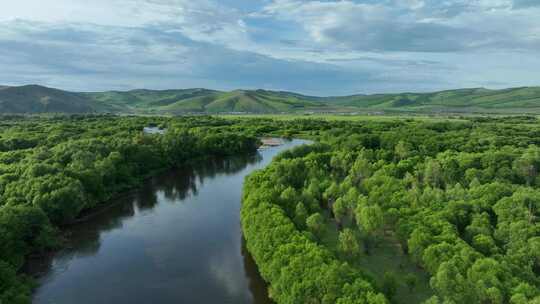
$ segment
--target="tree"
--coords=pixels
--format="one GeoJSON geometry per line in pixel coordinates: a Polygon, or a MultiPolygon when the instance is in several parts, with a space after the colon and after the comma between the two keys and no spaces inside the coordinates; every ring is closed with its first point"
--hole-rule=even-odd
{"type": "Polygon", "coordinates": [[[296,207],[297,203],[300,199],[294,188],[290,187],[287,187],[280,195],[281,206],[288,212],[293,212],[295,207],[296,207]]]}
{"type": "Polygon", "coordinates": [[[59,175],[40,181],[32,203],[42,209],[54,223],[64,223],[73,220],[85,207],[86,201],[82,185],[79,181],[59,175]]]}
{"type": "Polygon", "coordinates": [[[306,225],[309,230],[315,235],[320,238],[320,235],[324,227],[324,221],[323,216],[319,213],[315,213],[311,215],[306,219],[306,225]]]}
{"type": "Polygon", "coordinates": [[[477,303],[471,299],[471,291],[468,283],[464,275],[461,273],[456,265],[456,261],[452,261],[442,263],[437,272],[432,278],[431,283],[432,288],[444,299],[448,302],[452,301],[456,303],[477,303]]]}
{"type": "Polygon", "coordinates": [[[334,216],[337,223],[339,227],[341,227],[343,221],[348,213],[348,209],[346,205],[346,203],[342,198],[338,198],[335,202],[332,207],[334,216]]]}
{"type": "Polygon", "coordinates": [[[316,178],[313,178],[309,184],[309,185],[306,190],[307,193],[311,196],[317,201],[319,201],[323,199],[323,192],[321,188],[322,182],[316,178]]]}
{"type": "Polygon", "coordinates": [[[482,234],[481,234],[474,236],[474,237],[472,241],[472,246],[484,255],[489,256],[493,254],[498,252],[498,248],[494,240],[491,236],[482,234]]]}
{"type": "Polygon", "coordinates": [[[478,259],[468,271],[467,276],[468,281],[472,284],[474,295],[477,303],[504,303],[504,283],[508,277],[508,271],[504,269],[496,260],[489,258],[485,258],[483,259],[478,259]]]}
{"type": "Polygon", "coordinates": [[[514,193],[513,198],[522,206],[527,209],[527,220],[529,224],[533,224],[536,220],[537,216],[540,212],[540,191],[535,189],[527,188],[523,189],[523,188],[514,193]]]}
{"type": "Polygon", "coordinates": [[[357,186],[365,179],[371,176],[372,172],[372,166],[367,158],[362,154],[360,154],[355,161],[349,172],[349,174],[352,178],[353,184],[357,186]]]}
{"type": "Polygon", "coordinates": [[[480,214],[475,214],[473,215],[471,224],[465,228],[465,234],[466,238],[470,241],[476,236],[481,234],[490,236],[492,233],[492,227],[490,222],[489,213],[484,212],[480,214]]]}
{"type": "Polygon", "coordinates": [[[427,270],[432,273],[436,273],[438,268],[442,263],[447,261],[451,259],[454,255],[454,247],[450,244],[446,242],[437,243],[427,247],[423,253],[422,258],[424,264],[427,270]]]}
{"type": "Polygon", "coordinates": [[[340,179],[345,177],[345,176],[349,171],[353,160],[352,157],[353,157],[351,153],[345,151],[341,151],[334,154],[331,159],[330,164],[333,169],[334,174],[340,179]]]}
{"type": "Polygon", "coordinates": [[[345,196],[344,194],[343,199],[345,202],[345,206],[350,209],[354,209],[355,208],[360,196],[360,194],[356,187],[352,186],[354,187],[351,187],[347,190],[345,196]]]}
{"type": "Polygon", "coordinates": [[[365,250],[369,255],[369,250],[371,241],[377,234],[380,229],[382,229],[384,222],[383,212],[381,208],[377,205],[370,206],[366,206],[359,204],[356,210],[356,220],[357,224],[361,227],[365,235],[365,250]]]}
{"type": "Polygon", "coordinates": [[[327,204],[325,207],[331,210],[334,203],[336,199],[340,196],[340,192],[339,185],[335,182],[333,182],[326,190],[323,194],[323,198],[326,200],[327,204]]]}
{"type": "Polygon", "coordinates": [[[398,142],[399,143],[395,146],[394,151],[395,155],[398,160],[402,160],[406,158],[411,154],[412,146],[410,143],[402,140],[398,142]]]}
{"type": "Polygon", "coordinates": [[[432,186],[433,187],[437,187],[441,186],[442,180],[442,170],[440,165],[439,162],[433,159],[431,159],[426,162],[426,165],[424,171],[424,182],[428,185],[432,186]]]}
{"type": "Polygon", "coordinates": [[[359,204],[356,209],[355,212],[357,224],[367,233],[372,233],[381,228],[383,224],[383,214],[382,210],[378,205],[374,205],[370,206],[369,205],[359,204]]]}
{"type": "Polygon", "coordinates": [[[4,260],[17,268],[22,266],[25,256],[33,251],[38,251],[55,246],[54,231],[45,213],[40,209],[36,207],[25,205],[19,205],[17,206],[6,206],[0,207],[0,260],[4,260]]]}
{"type": "Polygon", "coordinates": [[[295,222],[298,227],[302,229],[304,229],[306,225],[306,221],[308,217],[308,212],[302,202],[300,202],[296,205],[295,212],[295,222]]]}
{"type": "Polygon", "coordinates": [[[29,297],[31,294],[31,285],[26,281],[17,276],[15,268],[4,261],[0,260],[0,303],[20,304],[24,304],[29,303],[29,297]]]}
{"type": "Polygon", "coordinates": [[[529,186],[534,182],[538,174],[538,170],[540,165],[540,149],[535,146],[529,146],[529,147],[520,158],[516,159],[514,163],[514,169],[519,176],[523,177],[526,182],[529,186]]]}
{"type": "Polygon", "coordinates": [[[423,257],[424,252],[434,241],[433,235],[424,227],[420,226],[415,228],[411,233],[407,243],[408,252],[410,253],[417,262],[421,262],[423,257]]]}
{"type": "Polygon", "coordinates": [[[342,252],[347,256],[351,258],[353,258],[359,255],[360,253],[360,246],[356,237],[354,233],[351,229],[347,228],[345,229],[339,233],[339,247],[342,252]]]}

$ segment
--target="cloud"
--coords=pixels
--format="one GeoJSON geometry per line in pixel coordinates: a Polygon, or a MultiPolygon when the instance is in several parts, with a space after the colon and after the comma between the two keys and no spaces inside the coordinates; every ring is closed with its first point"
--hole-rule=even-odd
{"type": "Polygon", "coordinates": [[[538,49],[540,45],[540,38],[536,36],[539,23],[537,11],[516,12],[512,10],[512,3],[504,0],[494,1],[423,1],[419,0],[399,1],[385,1],[369,3],[361,3],[350,1],[317,1],[275,0],[264,8],[265,14],[284,21],[298,23],[309,36],[312,42],[326,49],[346,48],[359,51],[380,52],[452,52],[481,49],[510,48],[519,48],[538,49]],[[509,23],[517,26],[522,31],[515,31],[515,27],[508,27],[509,23]]]}
{"type": "Polygon", "coordinates": [[[21,0],[6,2],[0,11],[0,83],[14,84],[37,83],[68,89],[89,90],[148,88],[208,87],[218,89],[259,88],[296,91],[320,95],[337,95],[365,92],[430,90],[488,85],[497,87],[534,84],[540,75],[540,63],[536,56],[540,50],[540,6],[532,0],[326,0],[312,1],[290,0],[203,0],[197,1],[177,0],[55,0],[21,0]]]}
{"type": "Polygon", "coordinates": [[[32,22],[13,21],[0,24],[0,55],[10,60],[0,60],[0,66],[7,66],[11,68],[0,71],[0,83],[32,82],[78,90],[93,90],[134,88],[138,87],[161,88],[203,86],[222,89],[249,88],[257,88],[299,90],[315,94],[321,94],[328,90],[333,90],[333,81],[339,81],[351,88],[359,81],[369,81],[370,73],[359,70],[354,71],[341,69],[329,64],[314,64],[310,62],[294,60],[281,60],[249,52],[238,51],[191,39],[180,33],[157,27],[138,28],[72,24],[58,26],[32,22]]]}
{"type": "Polygon", "coordinates": [[[178,7],[166,6],[167,3],[162,1],[145,1],[135,0],[131,1],[121,0],[93,0],[90,6],[87,1],[81,0],[55,0],[51,1],[29,0],[20,0],[18,1],[11,1],[4,3],[0,12],[0,20],[6,21],[16,19],[20,19],[53,23],[64,22],[89,23],[99,25],[122,26],[135,26],[152,22],[165,18],[172,18],[175,11],[181,10],[181,2],[177,2],[178,7]]]}
{"type": "Polygon", "coordinates": [[[513,7],[517,9],[534,7],[539,6],[540,6],[540,2],[536,0],[514,0],[513,3],[513,7]]]}
{"type": "Polygon", "coordinates": [[[103,26],[128,27],[142,27],[159,25],[181,33],[195,40],[221,42],[230,41],[235,42],[242,38],[243,26],[239,12],[235,9],[226,7],[214,2],[203,0],[194,1],[186,0],[95,0],[90,3],[85,0],[60,0],[48,1],[45,8],[42,0],[19,0],[3,5],[0,15],[0,20],[11,21],[19,19],[24,20],[57,24],[89,24],[103,26]],[[32,7],[37,9],[28,9],[32,7]]]}

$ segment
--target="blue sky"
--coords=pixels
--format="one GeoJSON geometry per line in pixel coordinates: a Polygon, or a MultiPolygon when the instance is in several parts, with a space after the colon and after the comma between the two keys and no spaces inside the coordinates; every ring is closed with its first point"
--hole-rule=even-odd
{"type": "Polygon", "coordinates": [[[498,88],[520,86],[540,85],[540,0],[397,0],[334,1],[270,0],[18,0],[4,2],[0,11],[0,84],[15,85],[34,83],[71,90],[86,91],[143,88],[157,89],[201,87],[224,90],[261,88],[275,90],[287,90],[316,95],[342,95],[356,93],[423,91],[468,87],[498,88]]]}

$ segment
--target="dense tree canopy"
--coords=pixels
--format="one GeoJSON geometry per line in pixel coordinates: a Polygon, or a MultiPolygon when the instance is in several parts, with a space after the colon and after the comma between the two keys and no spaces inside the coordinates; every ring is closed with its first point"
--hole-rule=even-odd
{"type": "Polygon", "coordinates": [[[540,124],[534,120],[514,118],[502,119],[472,119],[445,121],[376,121],[320,122],[319,130],[309,132],[308,136],[318,140],[319,144],[284,152],[267,168],[251,175],[246,182],[242,216],[243,227],[248,246],[261,270],[263,277],[271,283],[272,295],[279,303],[381,303],[387,301],[402,303],[396,294],[400,289],[415,293],[420,279],[411,273],[399,275],[392,272],[364,273],[361,260],[370,258],[371,249],[395,240],[404,256],[430,276],[431,295],[422,299],[427,303],[540,303],[540,196],[538,171],[540,167],[540,124]],[[294,266],[296,259],[303,260],[304,268],[293,277],[286,276],[284,270],[294,266]],[[337,275],[316,276],[333,264],[345,266],[335,268],[337,275]],[[319,286],[309,292],[298,293],[299,287],[319,286]],[[314,255],[326,257],[314,263],[314,255]],[[297,195],[282,195],[293,192],[297,195]]]}
{"type": "Polygon", "coordinates": [[[241,219],[246,243],[270,289],[270,295],[278,303],[517,303],[540,303],[540,124],[535,119],[515,117],[505,118],[338,120],[192,117],[125,117],[89,116],[3,117],[0,121],[0,303],[28,303],[33,283],[20,270],[28,254],[46,251],[58,246],[57,232],[91,209],[107,203],[110,198],[122,191],[137,186],[149,175],[202,158],[254,151],[259,136],[293,136],[313,139],[316,143],[289,150],[276,157],[268,167],[249,176],[245,183],[241,219]],[[373,265],[382,248],[392,248],[390,260],[402,261],[389,266],[373,265]],[[149,126],[165,129],[164,134],[145,134],[142,129],[149,126]]]}

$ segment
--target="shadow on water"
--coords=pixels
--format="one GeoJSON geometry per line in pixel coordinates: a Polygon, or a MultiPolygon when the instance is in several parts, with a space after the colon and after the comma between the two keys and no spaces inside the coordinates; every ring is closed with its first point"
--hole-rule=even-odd
{"type": "Polygon", "coordinates": [[[68,228],[65,248],[51,257],[30,259],[26,271],[37,277],[40,286],[35,293],[33,303],[153,303],[201,303],[208,302],[273,304],[268,298],[266,284],[259,276],[256,265],[246,249],[240,230],[239,217],[241,189],[244,177],[252,171],[261,167],[264,157],[266,164],[277,151],[265,151],[251,155],[209,159],[178,169],[172,170],[145,182],[139,190],[116,199],[115,204],[85,221],[68,228]]]}
{"type": "Polygon", "coordinates": [[[260,275],[256,264],[253,258],[247,249],[246,244],[244,237],[242,237],[242,253],[244,268],[247,276],[250,278],[249,283],[249,288],[252,292],[254,299],[254,303],[261,304],[275,304],[268,296],[267,285],[264,281],[260,275]]]}
{"type": "Polygon", "coordinates": [[[152,188],[145,192],[154,194],[158,191],[163,191],[166,198],[170,200],[182,201],[191,195],[196,195],[198,187],[204,186],[205,179],[211,179],[216,177],[216,175],[230,175],[238,173],[248,166],[259,162],[262,158],[261,154],[255,153],[250,155],[221,158],[213,158],[201,161],[194,165],[187,166],[183,168],[170,171],[160,176],[154,178],[144,186],[152,188]]]}

